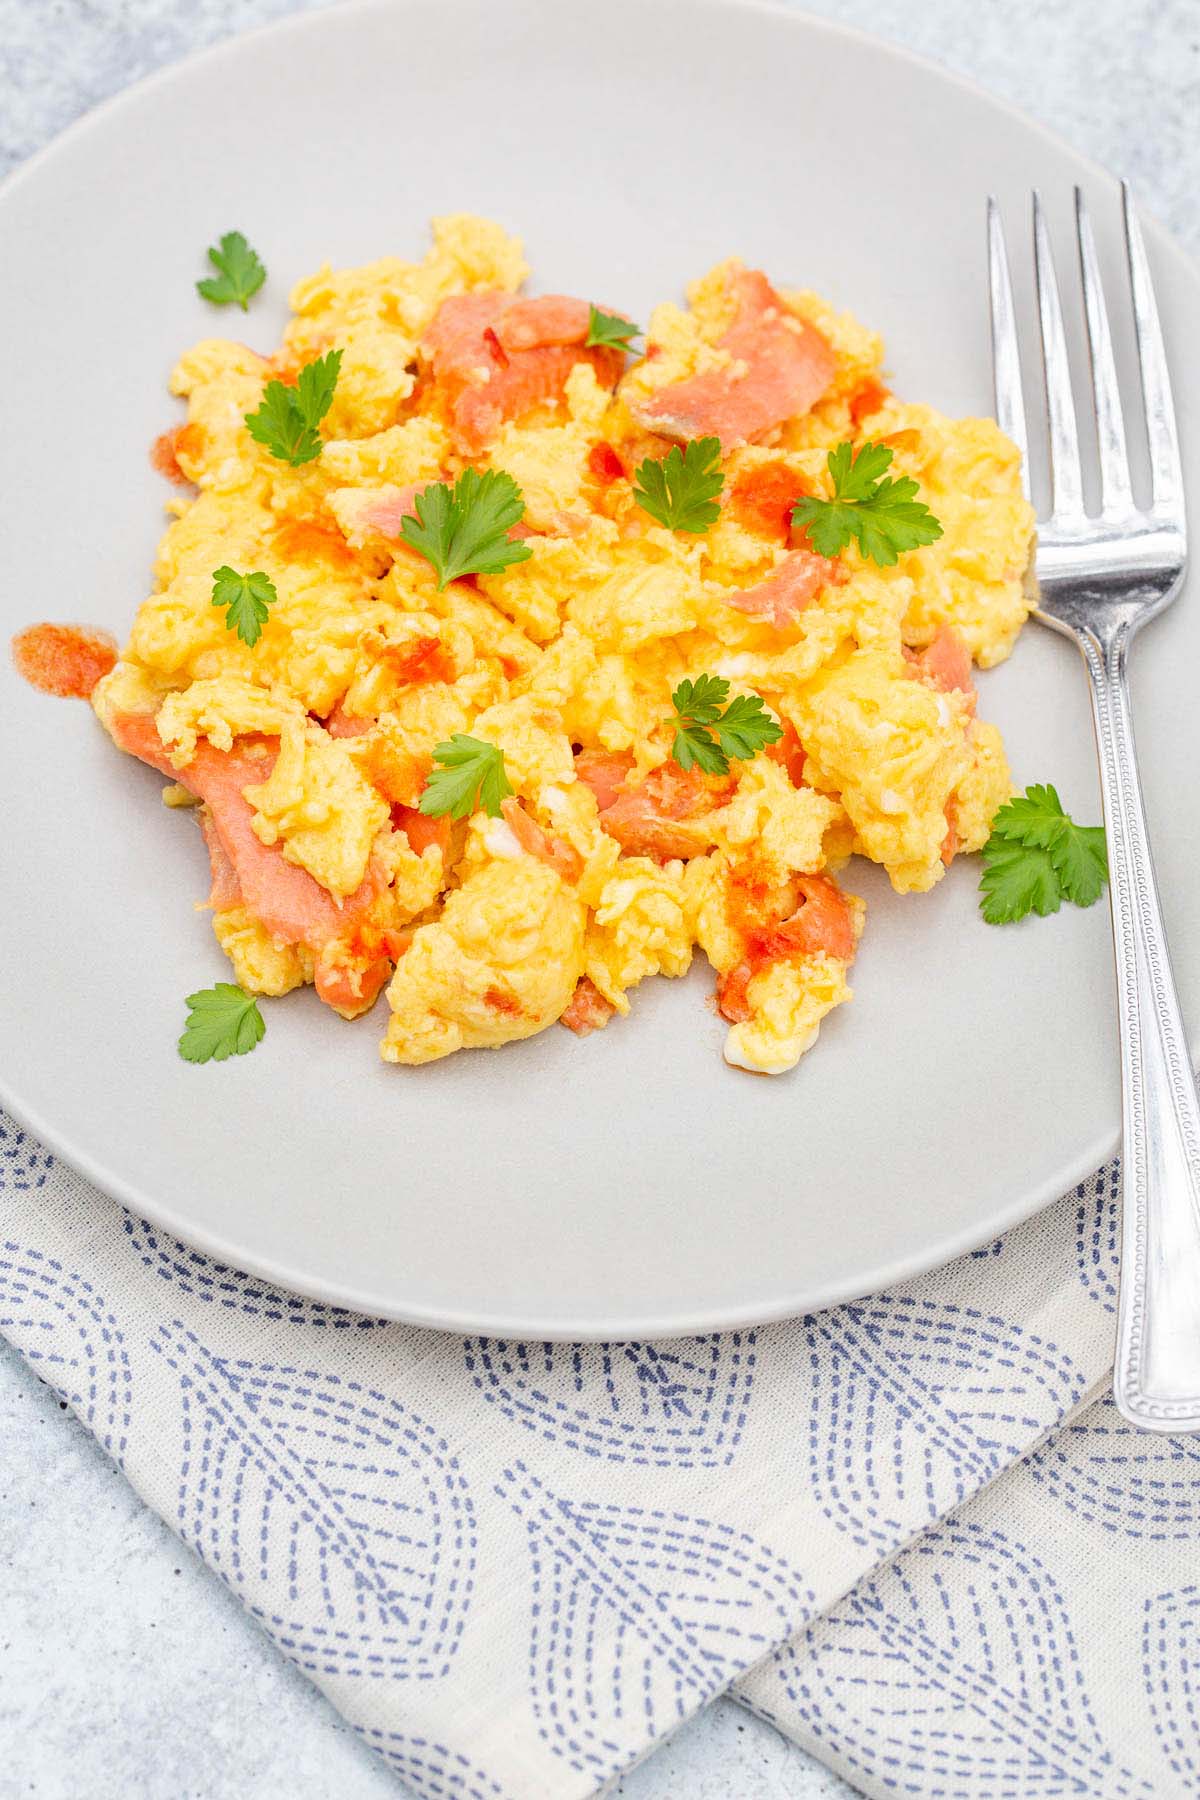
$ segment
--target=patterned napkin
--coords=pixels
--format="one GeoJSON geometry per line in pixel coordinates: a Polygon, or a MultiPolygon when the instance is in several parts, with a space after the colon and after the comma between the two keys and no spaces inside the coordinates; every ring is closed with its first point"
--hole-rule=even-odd
{"type": "Polygon", "coordinates": [[[1131,1434],[1104,1398],[1111,1356],[1117,1249],[1117,1171],[1110,1167],[1003,1241],[885,1296],[767,1329],[656,1343],[568,1346],[462,1339],[352,1315],[275,1290],[192,1251],[116,1207],[0,1115],[0,1330],[75,1410],[135,1485],[423,1800],[571,1800],[597,1792],[713,1696],[728,1688],[868,1793],[1008,1800],[1200,1793],[1200,1442],[1131,1434]]]}

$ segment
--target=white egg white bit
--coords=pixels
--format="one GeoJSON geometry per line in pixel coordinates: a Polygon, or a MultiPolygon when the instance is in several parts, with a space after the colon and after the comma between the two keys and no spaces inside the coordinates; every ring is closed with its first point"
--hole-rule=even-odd
{"type": "Polygon", "coordinates": [[[889,788],[882,788],[879,795],[879,806],[881,811],[890,816],[904,811],[904,799],[896,791],[889,788]]]}
{"type": "Polygon", "coordinates": [[[514,860],[522,857],[525,853],[511,829],[502,818],[489,818],[483,829],[484,844],[489,854],[494,858],[514,860]]]}
{"type": "Polygon", "coordinates": [[[554,785],[548,785],[542,789],[540,797],[542,803],[552,817],[557,816],[568,803],[568,795],[564,788],[554,785]]]}
{"type": "Polygon", "coordinates": [[[759,660],[751,653],[739,653],[716,661],[713,666],[714,673],[727,680],[738,680],[754,672],[759,660]]]}
{"type": "Polygon", "coordinates": [[[727,1035],[723,1054],[727,1064],[756,1074],[775,1075],[785,1073],[794,1068],[800,1056],[804,1054],[817,1039],[819,1028],[814,1028],[800,1044],[792,1044],[787,1055],[777,1060],[751,1060],[743,1053],[738,1035],[739,1027],[733,1027],[727,1035]]]}
{"type": "Polygon", "coordinates": [[[772,1076],[784,1073],[794,1066],[792,1059],[770,1062],[752,1060],[740,1050],[739,1046],[732,1042],[733,1034],[731,1031],[724,1047],[724,1058],[728,1065],[756,1074],[772,1076]]]}
{"type": "Polygon", "coordinates": [[[951,723],[953,716],[953,711],[947,698],[944,694],[937,694],[937,716],[939,725],[944,727],[951,723]]]}

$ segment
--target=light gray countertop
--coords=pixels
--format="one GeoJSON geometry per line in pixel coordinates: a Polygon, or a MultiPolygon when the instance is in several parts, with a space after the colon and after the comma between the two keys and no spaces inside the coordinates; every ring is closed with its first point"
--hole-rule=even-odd
{"type": "MultiPolygon", "coordinates": [[[[234,1599],[139,1501],[91,1440],[14,1354],[0,1350],[0,1796],[102,1800],[252,1800],[337,1793],[340,1800],[404,1800],[405,1791],[243,1613],[234,1599]]],[[[870,30],[965,73],[1035,115],[1135,185],[1140,198],[1193,253],[1200,245],[1200,0],[855,0],[812,0],[807,10],[870,30]]],[[[0,0],[0,172],[7,171],[96,102],[159,66],[214,40],[325,0],[0,0]]],[[[828,1800],[851,1791],[767,1727],[728,1703],[717,1703],[620,1784],[619,1792],[631,1800],[828,1800]]]]}

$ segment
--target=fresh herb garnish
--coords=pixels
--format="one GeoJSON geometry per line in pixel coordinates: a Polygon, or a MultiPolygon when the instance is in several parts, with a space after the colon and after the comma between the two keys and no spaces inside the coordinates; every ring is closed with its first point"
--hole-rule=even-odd
{"type": "Polygon", "coordinates": [[[439,743],[432,753],[436,766],[428,778],[420,803],[420,811],[427,816],[448,816],[461,820],[480,808],[493,818],[501,815],[501,801],[514,792],[506,776],[503,753],[495,744],[461,733],[455,733],[448,742],[439,743]]]}
{"type": "Polygon", "coordinates": [[[408,515],[401,521],[402,540],[428,560],[437,573],[439,590],[455,579],[469,573],[494,574],[531,557],[528,545],[507,535],[524,515],[524,500],[518,484],[508,472],[491,470],[482,474],[468,467],[452,487],[445,483],[430,484],[414,497],[415,516],[408,515]]]}
{"type": "Polygon", "coordinates": [[[178,1047],[180,1055],[189,1062],[202,1063],[211,1060],[223,1061],[232,1055],[244,1055],[253,1050],[265,1035],[265,1026],[256,999],[234,984],[221,982],[186,997],[189,1013],[178,1047]]]}
{"type": "Polygon", "coordinates": [[[675,735],[671,753],[684,771],[695,764],[708,774],[726,775],[731,760],[751,760],[762,748],[782,738],[782,729],[758,695],[739,695],[721,712],[729,693],[729,680],[704,674],[694,681],[685,678],[673,692],[675,735]]]}
{"type": "Polygon", "coordinates": [[[317,428],[331,406],[343,352],[337,349],[302,366],[294,388],[275,378],[267,383],[259,408],[244,418],[251,437],[266,447],[273,456],[297,468],[321,455],[323,441],[317,428]]]}
{"type": "Polygon", "coordinates": [[[725,483],[719,464],[721,446],[719,438],[711,436],[691,441],[682,449],[676,444],[662,461],[647,457],[636,470],[633,497],[650,516],[669,529],[701,534],[719,518],[720,508],[715,502],[725,483]]]}
{"type": "Polygon", "coordinates": [[[606,313],[592,304],[589,311],[589,319],[585,347],[612,347],[627,351],[631,351],[631,340],[641,334],[641,328],[622,316],[606,313]]]}
{"type": "Polygon", "coordinates": [[[275,586],[265,573],[258,571],[243,575],[226,565],[213,572],[212,605],[226,609],[225,625],[235,632],[247,646],[253,647],[260,637],[263,624],[267,621],[269,608],[278,598],[275,586]]]}
{"type": "Polygon", "coordinates": [[[980,883],[982,913],[987,923],[1000,924],[1021,919],[1033,910],[1043,917],[1058,910],[1064,898],[1083,908],[1092,905],[1098,899],[1108,875],[1104,826],[1079,827],[1063,809],[1055,788],[1036,784],[1000,808],[993,819],[991,834],[982,851],[984,870],[980,883]]]}
{"type": "Polygon", "coordinates": [[[200,295],[215,305],[237,304],[245,312],[249,300],[262,287],[266,277],[265,267],[242,233],[235,231],[224,234],[217,245],[207,249],[208,259],[218,271],[218,275],[197,281],[196,286],[200,295]]]}
{"type": "Polygon", "coordinates": [[[856,453],[848,441],[828,453],[827,464],[835,492],[832,501],[803,495],[792,509],[792,523],[806,530],[813,548],[824,557],[836,557],[854,538],[862,555],[885,567],[895,565],[900,553],[937,541],[943,529],[926,504],[915,499],[919,487],[912,478],[885,476],[894,454],[887,446],[866,441],[856,453]]]}

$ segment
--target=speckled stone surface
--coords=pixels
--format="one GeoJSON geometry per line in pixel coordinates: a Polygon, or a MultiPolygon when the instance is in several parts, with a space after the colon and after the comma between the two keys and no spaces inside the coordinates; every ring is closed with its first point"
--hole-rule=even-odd
{"type": "MultiPolygon", "coordinates": [[[[404,1790],[161,1522],[148,1513],[86,1434],[16,1357],[0,1347],[0,1800],[26,1794],[52,1800],[265,1800],[338,1794],[340,1800],[404,1800],[404,1790]]],[[[1200,0],[920,0],[813,0],[807,10],[870,30],[972,77],[1048,124],[1135,184],[1140,197],[1193,253],[1200,248],[1200,0]]],[[[325,0],[0,0],[0,173],[8,171],[81,113],[150,71],[203,45],[325,0]]],[[[624,1800],[835,1800],[851,1791],[767,1727],[728,1703],[718,1702],[618,1786],[624,1800]]]]}

